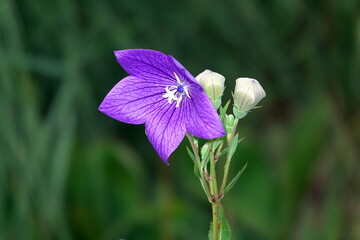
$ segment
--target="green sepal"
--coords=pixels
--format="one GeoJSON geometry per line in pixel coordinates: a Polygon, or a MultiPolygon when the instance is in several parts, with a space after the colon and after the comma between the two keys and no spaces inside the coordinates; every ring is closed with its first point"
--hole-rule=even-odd
{"type": "Polygon", "coordinates": [[[263,107],[261,106],[256,106],[251,109],[258,109],[263,107]]]}
{"type": "Polygon", "coordinates": [[[211,100],[213,105],[216,110],[221,106],[222,101],[221,100],[221,96],[218,100],[214,101],[211,100]]]}
{"type": "MultiPolygon", "coordinates": [[[[219,221],[220,225],[219,236],[218,240],[230,240],[231,238],[231,231],[230,226],[225,217],[223,208],[220,205],[219,214],[219,221]]],[[[209,233],[208,238],[209,236],[209,240],[212,240],[212,228],[213,224],[211,221],[209,233]]]]}
{"type": "Polygon", "coordinates": [[[224,195],[233,188],[233,187],[238,180],[245,170],[247,166],[247,161],[244,166],[241,169],[231,181],[226,187],[223,194],[224,195]]]}
{"type": "Polygon", "coordinates": [[[220,108],[220,118],[222,122],[224,122],[227,110],[230,104],[230,99],[225,105],[225,106],[220,108]]]}
{"type": "Polygon", "coordinates": [[[241,119],[245,117],[248,113],[247,111],[245,112],[239,111],[235,105],[233,108],[233,113],[236,118],[241,119]]]}

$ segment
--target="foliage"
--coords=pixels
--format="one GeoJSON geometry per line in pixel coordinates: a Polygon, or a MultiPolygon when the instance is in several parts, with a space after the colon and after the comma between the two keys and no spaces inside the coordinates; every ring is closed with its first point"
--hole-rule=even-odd
{"type": "Polygon", "coordinates": [[[99,113],[97,108],[103,97],[118,80],[127,75],[117,64],[111,51],[128,48],[149,48],[171,53],[195,75],[207,68],[222,73],[226,78],[225,94],[229,100],[237,77],[246,76],[258,79],[268,94],[261,104],[265,107],[251,114],[240,123],[239,138],[248,137],[239,146],[233,158],[232,169],[241,169],[247,161],[247,169],[224,201],[227,219],[232,227],[232,239],[359,239],[359,197],[360,181],[359,176],[360,108],[359,80],[360,76],[360,18],[357,1],[291,1],[279,0],[270,2],[257,0],[205,2],[201,0],[183,1],[112,1],[44,0],[20,1],[0,0],[0,239],[157,239],[206,239],[210,209],[202,209],[207,200],[202,194],[193,175],[193,163],[187,155],[184,143],[173,155],[169,167],[162,163],[147,141],[141,128],[119,123],[99,113]]]}

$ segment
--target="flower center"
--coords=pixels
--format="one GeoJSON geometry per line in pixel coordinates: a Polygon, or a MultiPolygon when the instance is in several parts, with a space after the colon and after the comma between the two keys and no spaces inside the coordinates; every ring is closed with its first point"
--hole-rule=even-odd
{"type": "Polygon", "coordinates": [[[182,85],[178,85],[177,88],[177,92],[182,93],[184,92],[184,87],[182,85]]]}
{"type": "Polygon", "coordinates": [[[165,89],[166,93],[161,97],[166,98],[167,98],[169,104],[172,104],[173,101],[176,101],[176,107],[179,107],[184,95],[185,95],[189,98],[190,98],[188,86],[183,82],[182,83],[178,76],[174,71],[174,74],[177,81],[177,85],[167,86],[165,89]]]}

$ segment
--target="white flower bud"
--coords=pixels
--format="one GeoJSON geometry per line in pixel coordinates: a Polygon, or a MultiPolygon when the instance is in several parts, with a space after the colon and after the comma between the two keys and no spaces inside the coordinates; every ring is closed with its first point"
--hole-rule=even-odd
{"type": "Polygon", "coordinates": [[[224,88],[225,77],[220,74],[209,70],[205,70],[196,77],[196,79],[203,88],[207,95],[211,100],[213,104],[216,109],[220,107],[221,103],[221,99],[225,86],[224,88]]]}
{"type": "Polygon", "coordinates": [[[237,78],[236,83],[234,95],[234,106],[233,111],[235,116],[240,119],[246,116],[248,112],[252,109],[258,104],[260,100],[266,96],[266,94],[264,90],[257,80],[250,78],[237,78]]]}

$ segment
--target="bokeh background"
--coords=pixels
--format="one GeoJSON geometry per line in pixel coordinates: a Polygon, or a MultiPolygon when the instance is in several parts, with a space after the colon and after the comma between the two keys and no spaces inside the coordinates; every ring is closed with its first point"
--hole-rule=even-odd
{"type": "Polygon", "coordinates": [[[193,163],[185,152],[186,138],[172,156],[170,167],[163,164],[147,140],[142,126],[135,126],[117,122],[98,111],[97,107],[110,89],[121,79],[127,75],[114,59],[113,50],[133,48],[146,48],[158,50],[174,56],[195,76],[207,68],[225,75],[227,87],[224,100],[230,99],[236,78],[246,76],[258,79],[268,94],[261,104],[262,108],[254,111],[240,122],[239,134],[246,138],[241,144],[232,163],[232,176],[248,161],[248,167],[236,186],[224,199],[225,210],[233,231],[233,239],[360,239],[360,3],[356,0],[273,0],[206,1],[202,0],[168,1],[164,0],[141,1],[127,0],[114,1],[82,0],[0,0],[0,240],[84,239],[96,240],[125,239],[170,240],[206,239],[211,218],[210,207],[193,172],[193,163]]]}

